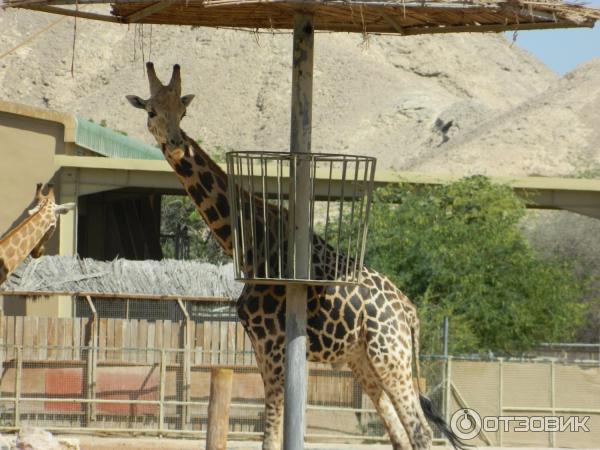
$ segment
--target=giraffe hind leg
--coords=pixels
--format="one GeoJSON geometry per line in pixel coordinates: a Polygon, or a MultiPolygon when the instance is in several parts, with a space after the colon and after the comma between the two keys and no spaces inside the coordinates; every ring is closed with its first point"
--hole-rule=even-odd
{"type": "Polygon", "coordinates": [[[413,450],[428,450],[431,446],[433,434],[422,410],[418,396],[414,389],[412,381],[411,360],[409,347],[397,336],[389,335],[382,337],[376,333],[368,333],[370,337],[367,349],[367,359],[371,365],[377,377],[380,381],[408,435],[413,450]],[[381,342],[385,342],[385,346],[382,346],[381,342]]]}
{"type": "Polygon", "coordinates": [[[406,432],[395,410],[394,406],[383,389],[376,373],[375,373],[365,357],[361,354],[361,358],[356,358],[348,362],[348,364],[354,375],[360,383],[363,390],[368,395],[375,407],[387,431],[393,446],[393,450],[412,450],[413,448],[406,432]]]}

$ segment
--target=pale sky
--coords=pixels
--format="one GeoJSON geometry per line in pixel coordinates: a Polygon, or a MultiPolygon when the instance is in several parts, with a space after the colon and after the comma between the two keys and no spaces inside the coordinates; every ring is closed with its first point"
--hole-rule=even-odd
{"type": "MultiPolygon", "coordinates": [[[[553,70],[561,75],[573,69],[576,65],[595,57],[600,57],[600,20],[593,29],[584,28],[576,29],[543,30],[533,31],[518,31],[516,45],[527,50],[533,54],[553,70]]],[[[590,0],[586,2],[588,6],[600,8],[600,0],[590,0]]],[[[506,33],[507,39],[512,39],[512,33],[506,33]]]]}

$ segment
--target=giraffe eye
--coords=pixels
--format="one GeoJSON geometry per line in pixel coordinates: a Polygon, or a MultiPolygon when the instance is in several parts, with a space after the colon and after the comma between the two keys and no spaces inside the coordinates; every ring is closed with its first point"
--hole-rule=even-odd
{"type": "Polygon", "coordinates": [[[154,118],[156,115],[157,114],[153,111],[148,111],[148,117],[150,118],[154,118]]]}

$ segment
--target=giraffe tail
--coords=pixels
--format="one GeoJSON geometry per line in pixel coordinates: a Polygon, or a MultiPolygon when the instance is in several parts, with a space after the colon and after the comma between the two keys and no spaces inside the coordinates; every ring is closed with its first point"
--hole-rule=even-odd
{"type": "Polygon", "coordinates": [[[456,450],[466,450],[471,446],[461,441],[448,425],[444,419],[434,408],[430,399],[421,394],[420,393],[419,398],[421,407],[426,418],[438,428],[441,433],[456,450]]]}
{"type": "Polygon", "coordinates": [[[415,311],[414,319],[410,325],[411,331],[412,342],[413,350],[413,356],[415,364],[416,386],[416,392],[420,395],[421,391],[421,387],[420,383],[421,379],[420,374],[420,369],[419,342],[420,326],[418,318],[415,311]]]}
{"type": "Polygon", "coordinates": [[[419,340],[420,326],[418,318],[415,313],[414,318],[411,324],[411,331],[413,347],[413,352],[415,363],[416,388],[422,410],[428,420],[435,425],[442,434],[456,450],[465,450],[470,446],[462,442],[449,426],[444,419],[435,409],[430,399],[421,393],[420,376],[419,347],[419,340]]]}

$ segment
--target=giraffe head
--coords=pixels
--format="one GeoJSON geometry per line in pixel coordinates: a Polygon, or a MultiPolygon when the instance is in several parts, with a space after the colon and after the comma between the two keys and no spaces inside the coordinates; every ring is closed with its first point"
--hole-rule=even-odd
{"type": "Polygon", "coordinates": [[[57,225],[59,215],[64,214],[76,207],[75,203],[68,203],[60,205],[55,203],[55,194],[53,184],[48,184],[47,189],[47,193],[43,194],[42,190],[43,184],[39,182],[36,187],[35,198],[37,203],[32,209],[28,211],[29,217],[38,214],[42,216],[46,219],[40,222],[41,226],[45,227],[46,231],[43,237],[33,249],[30,256],[36,258],[42,255],[44,251],[44,245],[52,235],[57,225]]]}
{"type": "Polygon", "coordinates": [[[150,90],[150,98],[146,100],[134,95],[125,96],[132,106],[147,111],[148,116],[147,125],[149,130],[160,145],[164,144],[169,151],[183,146],[184,140],[179,121],[185,116],[186,109],[193,99],[194,95],[181,96],[181,78],[179,65],[174,65],[171,79],[168,85],[163,85],[156,75],[153,63],[149,62],[146,65],[150,90]]]}

